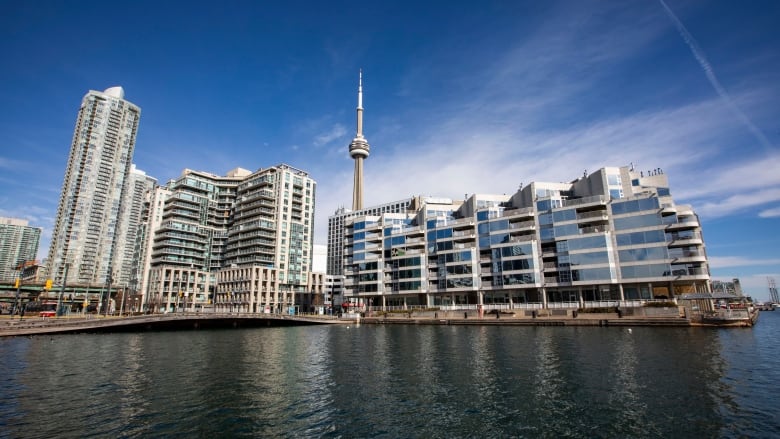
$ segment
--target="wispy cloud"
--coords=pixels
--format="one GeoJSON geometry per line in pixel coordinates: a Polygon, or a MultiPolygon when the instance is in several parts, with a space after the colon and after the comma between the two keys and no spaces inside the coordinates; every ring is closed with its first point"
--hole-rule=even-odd
{"type": "Polygon", "coordinates": [[[318,135],[314,138],[313,143],[316,146],[320,146],[328,144],[333,141],[341,138],[347,134],[345,126],[339,123],[335,123],[329,130],[318,135]]]}
{"type": "Polygon", "coordinates": [[[780,265],[780,259],[756,259],[737,256],[712,256],[708,258],[711,269],[712,268],[720,269],[727,268],[752,266],[750,267],[761,266],[775,266],[780,265]]]}
{"type": "Polygon", "coordinates": [[[767,209],[762,211],[759,213],[759,217],[766,218],[773,218],[780,217],[780,207],[776,207],[776,208],[767,209]]]}
{"type": "Polygon", "coordinates": [[[729,95],[718,79],[710,63],[698,43],[679,19],[663,0],[658,0],[666,12],[677,28],[681,36],[690,49],[698,63],[699,63],[708,80],[717,93],[744,125],[755,137],[762,146],[768,151],[772,151],[772,144],[763,133],[734,102],[729,95]]]}
{"type": "MultiPolygon", "coordinates": [[[[519,37],[516,44],[493,56],[481,70],[472,68],[460,78],[440,72],[436,60],[430,57],[412,67],[400,80],[400,94],[418,102],[425,100],[426,77],[446,77],[453,90],[442,101],[396,115],[401,129],[391,133],[367,132],[375,148],[365,165],[365,205],[384,203],[419,194],[459,198],[472,193],[513,193],[521,183],[536,181],[567,181],[604,166],[636,164],[639,169],[663,167],[671,180],[677,202],[696,201],[695,208],[712,215],[728,215],[741,207],[756,206],[779,195],[770,188],[780,186],[778,156],[724,159],[734,148],[722,140],[743,127],[733,119],[733,102],[725,106],[722,94],[716,98],[620,111],[608,116],[590,117],[589,96],[598,93],[606,74],[663,35],[668,25],[649,9],[637,13],[628,8],[613,7],[601,17],[562,15],[551,17],[529,34],[519,37]],[[755,196],[741,197],[746,192],[756,192],[755,196]]],[[[337,181],[320,183],[318,240],[325,236],[325,218],[351,197],[351,163],[346,160],[337,181]]],[[[750,104],[755,96],[745,99],[750,90],[736,96],[750,104]]]]}

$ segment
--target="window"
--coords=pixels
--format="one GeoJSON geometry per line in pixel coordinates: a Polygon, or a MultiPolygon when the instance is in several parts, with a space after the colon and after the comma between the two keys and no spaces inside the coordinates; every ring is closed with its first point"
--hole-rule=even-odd
{"type": "Polygon", "coordinates": [[[661,230],[653,230],[651,231],[619,234],[616,236],[617,246],[624,246],[635,245],[659,242],[666,242],[665,232],[661,230]]]}
{"type": "Polygon", "coordinates": [[[669,264],[642,264],[644,265],[628,266],[621,266],[621,273],[623,278],[637,278],[660,277],[671,276],[671,269],[669,264]]]}
{"type": "MultiPolygon", "coordinates": [[[[553,212],[552,216],[554,222],[560,222],[567,221],[576,220],[576,213],[574,209],[567,209],[553,212]]],[[[541,214],[540,216],[540,223],[541,221],[541,214]]]]}
{"type": "Polygon", "coordinates": [[[654,213],[652,214],[619,218],[614,218],[614,226],[615,230],[622,230],[661,225],[661,219],[659,214],[654,213]]]}
{"type": "Polygon", "coordinates": [[[643,198],[643,199],[615,202],[611,203],[613,214],[620,214],[637,212],[641,211],[658,209],[659,205],[657,198],[643,198]]]}
{"type": "Polygon", "coordinates": [[[666,247],[650,247],[652,248],[647,248],[624,250],[619,250],[619,258],[621,262],[645,261],[650,260],[663,260],[668,258],[668,251],[666,247]]]}
{"type": "Polygon", "coordinates": [[[593,248],[607,248],[606,237],[607,236],[601,235],[598,236],[592,236],[574,239],[569,239],[568,244],[569,250],[579,250],[593,248]]]}

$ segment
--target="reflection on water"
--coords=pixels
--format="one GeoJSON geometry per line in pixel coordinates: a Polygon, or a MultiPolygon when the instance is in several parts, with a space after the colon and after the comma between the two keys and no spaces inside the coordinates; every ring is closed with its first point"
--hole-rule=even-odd
{"type": "Polygon", "coordinates": [[[780,345],[774,341],[780,326],[780,313],[764,313],[757,327],[745,330],[725,330],[662,328],[540,327],[380,326],[264,328],[235,330],[16,338],[0,340],[0,364],[5,378],[0,384],[0,437],[214,437],[218,436],[275,437],[687,437],[772,436],[780,427],[773,400],[780,377],[780,345]]]}

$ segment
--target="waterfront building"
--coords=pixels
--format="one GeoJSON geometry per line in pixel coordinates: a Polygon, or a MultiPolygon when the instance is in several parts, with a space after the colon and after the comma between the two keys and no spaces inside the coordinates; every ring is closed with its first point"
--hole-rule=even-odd
{"type": "MultiPolygon", "coordinates": [[[[305,171],[283,164],[261,169],[243,178],[236,188],[235,202],[227,235],[227,243],[224,254],[225,266],[218,274],[215,306],[222,311],[257,312],[286,312],[298,305],[296,298],[311,292],[310,288],[315,284],[320,291],[322,281],[311,278],[313,249],[313,227],[315,204],[316,183],[305,171]]],[[[309,309],[315,303],[313,299],[303,305],[309,309]]]]}
{"type": "MultiPolygon", "coordinates": [[[[150,301],[148,276],[151,271],[153,250],[155,243],[154,234],[162,225],[162,220],[165,202],[171,193],[167,186],[155,186],[145,193],[141,217],[141,222],[138,228],[136,239],[136,244],[133,259],[133,270],[131,276],[131,283],[141,309],[152,309],[153,301],[150,301]]],[[[161,301],[161,296],[156,297],[161,301]]]]}
{"type": "Polygon", "coordinates": [[[498,307],[567,308],[596,304],[613,305],[628,301],[669,300],[682,294],[709,291],[710,274],[698,217],[690,206],[674,204],[666,177],[659,168],[646,174],[631,167],[608,167],[567,183],[534,182],[511,195],[473,195],[462,201],[417,197],[406,212],[355,215],[345,219],[342,243],[345,281],[345,301],[371,306],[446,306],[464,307],[485,305],[498,307]]]}
{"type": "Polygon", "coordinates": [[[13,218],[0,217],[0,279],[8,281],[16,278],[19,272],[25,267],[27,262],[32,262],[36,260],[39,247],[40,236],[42,232],[41,227],[31,227],[28,220],[13,218]]]}
{"type": "Polygon", "coordinates": [[[165,189],[157,188],[149,200],[147,220],[154,233],[147,235],[145,258],[138,258],[149,267],[142,291],[142,301],[147,309],[154,311],[174,311],[178,309],[199,309],[207,305],[213,299],[216,288],[216,273],[226,265],[224,260],[231,216],[236,198],[236,187],[252,172],[241,168],[236,168],[223,177],[206,172],[185,169],[179,178],[170,181],[165,189]]]}
{"type": "Polygon", "coordinates": [[[325,278],[326,276],[324,272],[315,272],[313,271],[308,274],[308,280],[305,290],[296,294],[295,301],[295,305],[299,311],[306,312],[312,312],[321,314],[325,314],[325,278]]]}
{"type": "Polygon", "coordinates": [[[115,268],[116,275],[112,282],[135,291],[136,285],[133,280],[137,265],[134,257],[139,244],[138,233],[145,233],[142,225],[144,209],[147,195],[157,184],[157,180],[132,165],[128,176],[126,200],[122,204],[120,214],[121,220],[118,235],[123,238],[117,243],[117,257],[112,264],[115,268]]]}
{"type": "Polygon", "coordinates": [[[360,211],[363,207],[363,161],[368,158],[370,151],[370,147],[366,139],[363,134],[363,120],[362,116],[363,112],[362,101],[362,69],[359,76],[356,134],[349,146],[349,152],[350,156],[354,161],[353,201],[352,208],[353,211],[360,211]]]}
{"type": "Polygon", "coordinates": [[[324,304],[327,310],[339,310],[343,303],[344,289],[344,275],[330,275],[326,274],[324,280],[323,294],[324,304]]]}
{"type": "Polygon", "coordinates": [[[128,184],[141,110],[138,106],[124,99],[124,90],[120,87],[111,87],[102,92],[91,90],[83,98],[77,119],[68,159],[48,256],[49,275],[55,283],[84,284],[110,282],[115,270],[122,268],[112,262],[124,260],[126,253],[124,233],[133,228],[124,224],[126,207],[131,189],[128,184]]]}
{"type": "Polygon", "coordinates": [[[731,295],[736,296],[743,296],[743,291],[741,287],[741,281],[737,278],[733,278],[732,281],[728,281],[712,280],[711,288],[712,292],[717,293],[722,293],[731,295]]]}
{"type": "Polygon", "coordinates": [[[334,214],[328,218],[327,265],[326,270],[326,274],[334,276],[338,276],[343,274],[344,259],[343,247],[344,235],[344,227],[347,221],[351,218],[364,215],[379,215],[385,213],[395,213],[406,212],[409,208],[412,202],[412,198],[401,200],[358,210],[350,210],[343,207],[338,208],[334,214]]]}

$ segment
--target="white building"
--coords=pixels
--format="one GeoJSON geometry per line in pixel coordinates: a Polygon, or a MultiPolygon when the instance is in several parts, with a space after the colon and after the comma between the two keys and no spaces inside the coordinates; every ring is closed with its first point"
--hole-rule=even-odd
{"type": "Polygon", "coordinates": [[[29,221],[22,219],[0,217],[0,280],[8,280],[15,279],[22,268],[22,264],[36,260],[39,246],[39,242],[42,229],[38,227],[29,227],[29,221]]]}
{"type": "MultiPolygon", "coordinates": [[[[306,172],[284,164],[268,168],[259,170],[244,178],[236,189],[236,200],[231,219],[225,253],[225,267],[218,274],[215,306],[222,311],[257,312],[285,312],[298,307],[310,308],[320,302],[313,298],[300,303],[300,298],[312,294],[311,287],[321,291],[322,279],[312,277],[313,235],[316,183],[306,172]]],[[[312,311],[311,308],[297,311],[312,311]]]]}
{"type": "Polygon", "coordinates": [[[136,259],[147,268],[143,268],[141,294],[145,309],[153,311],[202,310],[249,312],[287,312],[291,309],[309,312],[322,303],[323,273],[313,273],[313,227],[316,184],[306,172],[284,164],[253,171],[237,168],[222,176],[200,171],[186,170],[164,189],[157,188],[147,203],[147,226],[155,233],[147,233],[146,243],[136,259]]]}
{"type": "Polygon", "coordinates": [[[157,180],[147,175],[142,171],[137,169],[133,164],[127,182],[126,200],[122,204],[120,227],[118,234],[121,238],[117,244],[116,258],[112,264],[115,269],[114,284],[135,289],[133,282],[135,263],[134,256],[137,249],[138,233],[143,233],[142,223],[146,198],[147,194],[156,186],[157,180]]]}
{"type": "Polygon", "coordinates": [[[674,204],[665,175],[659,170],[650,171],[647,176],[628,167],[605,168],[567,183],[534,182],[512,195],[473,195],[462,203],[443,199],[419,198],[406,213],[365,214],[345,219],[342,244],[345,281],[344,301],[376,307],[475,307],[574,308],[596,304],[615,304],[659,299],[670,300],[684,293],[709,291],[710,274],[698,217],[690,206],[674,204]]]}
{"type": "Polygon", "coordinates": [[[90,90],[83,98],[77,119],[69,155],[48,257],[49,275],[56,284],[63,284],[67,265],[67,284],[104,283],[119,267],[112,262],[125,258],[124,237],[120,234],[128,228],[121,222],[126,219],[121,214],[126,208],[123,203],[129,202],[128,193],[132,190],[128,184],[141,109],[125,99],[123,87],[112,87],[102,92],[90,90]]]}

